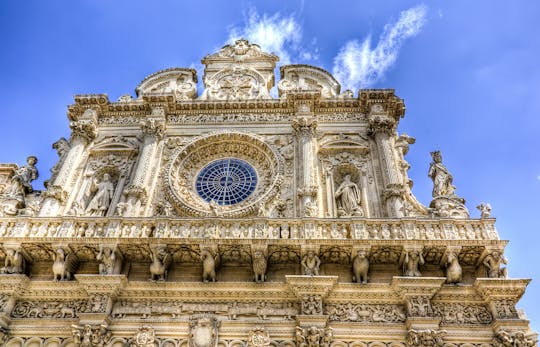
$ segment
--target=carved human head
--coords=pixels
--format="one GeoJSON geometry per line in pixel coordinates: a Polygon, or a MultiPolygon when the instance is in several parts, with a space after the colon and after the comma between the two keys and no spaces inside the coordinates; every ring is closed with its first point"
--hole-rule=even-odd
{"type": "Polygon", "coordinates": [[[36,164],[37,164],[38,160],[36,156],[28,156],[27,159],[27,163],[32,166],[36,164]]]}
{"type": "Polygon", "coordinates": [[[103,174],[103,180],[105,181],[109,181],[110,179],[110,175],[108,173],[104,173],[106,174],[103,174]]]}
{"type": "Polygon", "coordinates": [[[442,156],[440,151],[439,150],[431,152],[432,159],[437,163],[443,162],[442,161],[442,156]]]}

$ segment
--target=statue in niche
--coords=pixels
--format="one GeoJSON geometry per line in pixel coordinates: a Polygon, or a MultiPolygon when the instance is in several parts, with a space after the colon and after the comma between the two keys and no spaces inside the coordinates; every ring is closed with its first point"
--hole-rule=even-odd
{"type": "Polygon", "coordinates": [[[453,177],[449,171],[442,162],[442,156],[440,151],[435,151],[431,153],[433,161],[430,165],[428,175],[432,180],[434,184],[432,194],[433,197],[446,196],[455,196],[455,187],[452,183],[453,181],[453,177]]]}
{"type": "Polygon", "coordinates": [[[6,249],[6,255],[4,267],[0,268],[0,273],[7,274],[23,274],[25,269],[25,263],[24,258],[21,253],[19,249],[6,249]]]}
{"type": "Polygon", "coordinates": [[[419,269],[419,265],[423,265],[425,261],[420,251],[407,251],[405,254],[405,258],[403,262],[403,268],[404,276],[411,277],[420,277],[421,275],[419,269]]]}
{"type": "Polygon", "coordinates": [[[105,173],[102,178],[100,182],[93,181],[93,185],[91,189],[93,195],[85,210],[89,215],[94,216],[104,216],[108,209],[112,200],[114,192],[114,185],[109,174],[105,173]]]}
{"type": "Polygon", "coordinates": [[[508,274],[507,273],[507,268],[500,264],[507,264],[507,260],[501,252],[497,251],[493,251],[493,252],[487,255],[484,259],[482,263],[486,267],[487,271],[488,278],[507,278],[508,274]]]}
{"type": "Polygon", "coordinates": [[[318,276],[319,274],[319,268],[321,263],[320,258],[316,255],[314,251],[309,251],[303,258],[301,262],[302,267],[304,276],[305,275],[314,276],[318,276]]]}
{"type": "Polygon", "coordinates": [[[363,212],[361,206],[361,194],[360,190],[356,184],[351,181],[351,176],[347,174],[335,193],[335,200],[336,198],[338,216],[341,217],[359,216],[363,216],[363,212]]]}

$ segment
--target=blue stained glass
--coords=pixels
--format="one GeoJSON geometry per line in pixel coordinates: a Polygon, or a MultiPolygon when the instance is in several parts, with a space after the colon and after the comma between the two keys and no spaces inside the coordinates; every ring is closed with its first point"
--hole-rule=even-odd
{"type": "Polygon", "coordinates": [[[210,163],[204,167],[198,175],[195,184],[196,190],[203,200],[208,202],[213,201],[220,205],[231,205],[239,203],[245,200],[252,194],[256,187],[257,181],[257,176],[255,171],[251,165],[242,160],[234,158],[224,158],[210,163]]]}

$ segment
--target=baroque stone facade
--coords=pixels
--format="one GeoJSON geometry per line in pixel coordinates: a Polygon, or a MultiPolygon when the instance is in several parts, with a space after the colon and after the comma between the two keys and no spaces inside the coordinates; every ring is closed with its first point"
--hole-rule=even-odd
{"type": "Polygon", "coordinates": [[[508,278],[504,249],[507,242],[499,239],[489,204],[480,203],[481,219],[471,218],[439,151],[431,152],[432,163],[425,168],[433,183],[433,200],[426,207],[413,196],[405,157],[414,138],[396,131],[405,110],[404,101],[389,89],[342,91],[334,77],[320,68],[304,65],[282,65],[278,84],[273,73],[279,58],[242,39],[204,58],[204,90],[198,94],[196,70],[185,68],[166,69],[146,77],[136,88],[136,97],[125,95],[111,102],[105,94],[77,95],[67,111],[72,135],[53,144],[60,156],[44,191],[33,189],[32,182],[38,177],[37,158],[29,156],[26,165],[0,164],[0,345],[12,347],[34,346],[233,347],[282,347],[535,346],[537,339],[523,314],[515,307],[530,280],[508,278]],[[277,84],[277,99],[269,91],[277,84]]]}

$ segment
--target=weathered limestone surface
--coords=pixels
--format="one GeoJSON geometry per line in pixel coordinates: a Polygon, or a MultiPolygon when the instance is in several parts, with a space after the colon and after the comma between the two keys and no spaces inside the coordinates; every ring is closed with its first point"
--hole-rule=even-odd
{"type": "Polygon", "coordinates": [[[481,218],[471,218],[438,151],[431,153],[433,161],[425,168],[433,183],[433,199],[427,207],[413,196],[405,156],[415,139],[396,130],[406,104],[391,89],[341,92],[339,83],[327,71],[308,65],[282,65],[277,99],[269,91],[275,84],[274,69],[279,58],[242,39],[204,58],[204,90],[197,93],[197,72],[187,68],[169,68],[148,76],[136,87],[136,98],[124,94],[116,103],[103,94],[77,95],[68,112],[72,135],[53,144],[60,157],[43,192],[31,187],[38,174],[35,157],[29,156],[27,165],[0,164],[0,345],[12,347],[62,346],[207,347],[289,347],[536,346],[537,337],[516,305],[530,280],[509,278],[504,253],[507,241],[499,239],[489,203],[480,203],[481,218]]]}

